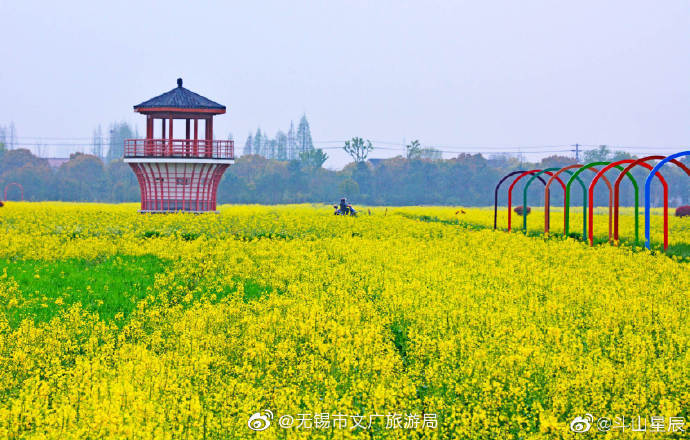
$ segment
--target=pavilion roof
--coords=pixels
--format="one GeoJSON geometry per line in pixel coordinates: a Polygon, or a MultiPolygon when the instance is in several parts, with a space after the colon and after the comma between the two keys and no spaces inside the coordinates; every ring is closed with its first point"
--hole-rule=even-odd
{"type": "Polygon", "coordinates": [[[182,87],[182,79],[178,78],[177,82],[178,86],[167,92],[134,106],[134,110],[145,109],[172,109],[189,109],[212,110],[220,110],[225,111],[226,107],[207,98],[182,87]]]}

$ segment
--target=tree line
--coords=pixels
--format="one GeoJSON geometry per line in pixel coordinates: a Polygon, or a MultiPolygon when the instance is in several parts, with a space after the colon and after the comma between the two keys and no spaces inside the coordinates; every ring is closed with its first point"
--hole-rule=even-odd
{"type": "MultiPolygon", "coordinates": [[[[302,159],[281,160],[256,154],[242,155],[226,172],[218,189],[218,203],[250,203],[273,204],[312,202],[328,204],[345,196],[355,204],[374,205],[446,205],[485,206],[493,204],[494,188],[500,177],[514,170],[565,166],[575,162],[574,158],[563,156],[550,156],[536,162],[522,162],[515,157],[506,155],[485,157],[480,154],[462,154],[450,159],[429,158],[420,153],[418,141],[408,145],[406,155],[387,159],[366,159],[372,148],[370,142],[354,137],[343,148],[351,153],[354,161],[338,171],[324,169],[322,159],[310,160],[309,155],[316,155],[318,150],[312,149],[302,153],[302,159]]],[[[138,184],[133,172],[120,158],[106,161],[93,154],[75,153],[55,170],[46,159],[38,157],[26,149],[7,150],[0,142],[0,190],[13,181],[24,186],[26,200],[54,200],[88,202],[138,202],[140,196],[138,184]]],[[[666,166],[663,173],[668,182],[671,206],[690,203],[690,187],[687,176],[674,166],[666,166]]],[[[584,161],[614,160],[630,157],[625,153],[601,149],[585,152],[584,161]]],[[[534,205],[543,205],[543,186],[535,181],[528,194],[534,205]]],[[[633,203],[632,185],[626,183],[622,188],[622,203],[629,206],[633,203]]],[[[608,203],[608,192],[603,184],[597,194],[596,203],[601,206],[608,203]]],[[[653,189],[653,205],[660,206],[662,199],[662,185],[654,184],[653,189]]],[[[562,205],[562,191],[557,189],[552,192],[552,205],[562,205]]],[[[633,174],[642,183],[648,171],[637,168],[633,174]]],[[[581,189],[574,188],[573,204],[581,203],[581,189]]],[[[514,195],[515,205],[522,201],[522,184],[514,195]]],[[[7,197],[12,200],[20,195],[13,187],[7,197]]],[[[506,204],[506,190],[500,192],[499,203],[506,204]]],[[[586,184],[592,176],[586,176],[586,184]]]]}
{"type": "Polygon", "coordinates": [[[309,123],[305,114],[301,118],[296,131],[292,120],[289,129],[286,134],[283,130],[279,130],[273,139],[259,128],[253,136],[250,132],[246,140],[241,154],[245,156],[252,155],[256,155],[264,157],[268,159],[274,159],[282,161],[295,160],[299,160],[301,155],[314,150],[313,141],[311,135],[309,123]]]}

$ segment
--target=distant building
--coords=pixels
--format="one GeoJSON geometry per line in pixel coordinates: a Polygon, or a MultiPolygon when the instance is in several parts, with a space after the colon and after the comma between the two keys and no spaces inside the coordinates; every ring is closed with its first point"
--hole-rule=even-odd
{"type": "Polygon", "coordinates": [[[70,158],[46,158],[50,167],[53,169],[57,169],[58,168],[63,164],[70,160],[68,159],[70,158]]]}
{"type": "Polygon", "coordinates": [[[368,162],[375,168],[383,164],[383,162],[387,159],[381,158],[372,158],[368,159],[368,162]]]}

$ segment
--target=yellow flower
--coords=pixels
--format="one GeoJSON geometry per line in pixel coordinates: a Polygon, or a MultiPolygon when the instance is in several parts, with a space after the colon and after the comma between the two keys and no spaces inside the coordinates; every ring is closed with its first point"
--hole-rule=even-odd
{"type": "MultiPolygon", "coordinates": [[[[248,417],[268,409],[276,416],[261,438],[531,438],[536,439],[569,438],[569,423],[577,416],[683,416],[690,379],[686,373],[690,332],[686,317],[690,272],[684,259],[608,245],[591,248],[576,240],[493,232],[493,209],[464,208],[462,217],[447,207],[374,208],[356,219],[334,217],[327,207],[305,205],[283,206],[222,206],[218,215],[139,215],[135,204],[18,203],[0,212],[1,258],[26,264],[77,258],[95,263],[113,256],[115,278],[125,256],[156,256],[164,262],[141,300],[125,292],[132,306],[125,311],[114,301],[99,300],[129,288],[111,284],[101,293],[95,285],[65,287],[58,299],[3,269],[0,279],[0,438],[248,438],[248,417]],[[390,429],[359,433],[349,429],[283,429],[278,426],[279,416],[305,414],[436,414],[438,428],[390,429]],[[64,307],[83,289],[90,293],[93,303],[64,307]],[[61,305],[56,316],[45,323],[36,317],[61,305]]],[[[671,243],[690,244],[688,219],[670,218],[671,243]]],[[[621,226],[624,242],[629,242],[633,223],[630,209],[622,209],[621,226]]],[[[527,227],[536,233],[543,225],[543,214],[534,208],[527,227]]],[[[596,233],[606,234],[607,212],[596,211],[596,233]]],[[[562,212],[555,208],[551,221],[554,233],[562,226],[562,212]]],[[[652,223],[656,243],[661,236],[660,217],[655,214],[652,223]]],[[[581,225],[581,214],[574,209],[571,225],[581,225]]]]}

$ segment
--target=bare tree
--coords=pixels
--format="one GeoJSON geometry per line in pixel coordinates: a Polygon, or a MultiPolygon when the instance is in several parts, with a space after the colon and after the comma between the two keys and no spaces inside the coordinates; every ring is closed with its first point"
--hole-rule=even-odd
{"type": "Polygon", "coordinates": [[[417,159],[421,158],[422,148],[421,150],[420,144],[418,140],[414,140],[408,145],[406,145],[407,155],[407,159],[417,159]]]}
{"type": "Polygon", "coordinates": [[[45,157],[46,155],[46,145],[41,143],[36,143],[35,148],[37,157],[45,157]]]}
{"type": "Polygon", "coordinates": [[[365,161],[369,153],[374,149],[372,145],[371,141],[367,140],[366,143],[363,139],[358,137],[355,137],[350,140],[346,141],[343,148],[353,159],[357,163],[365,161]]]}
{"type": "Polygon", "coordinates": [[[103,142],[104,144],[103,138],[102,129],[100,125],[94,130],[92,138],[92,154],[102,159],[104,158],[103,151],[103,142]]]}

